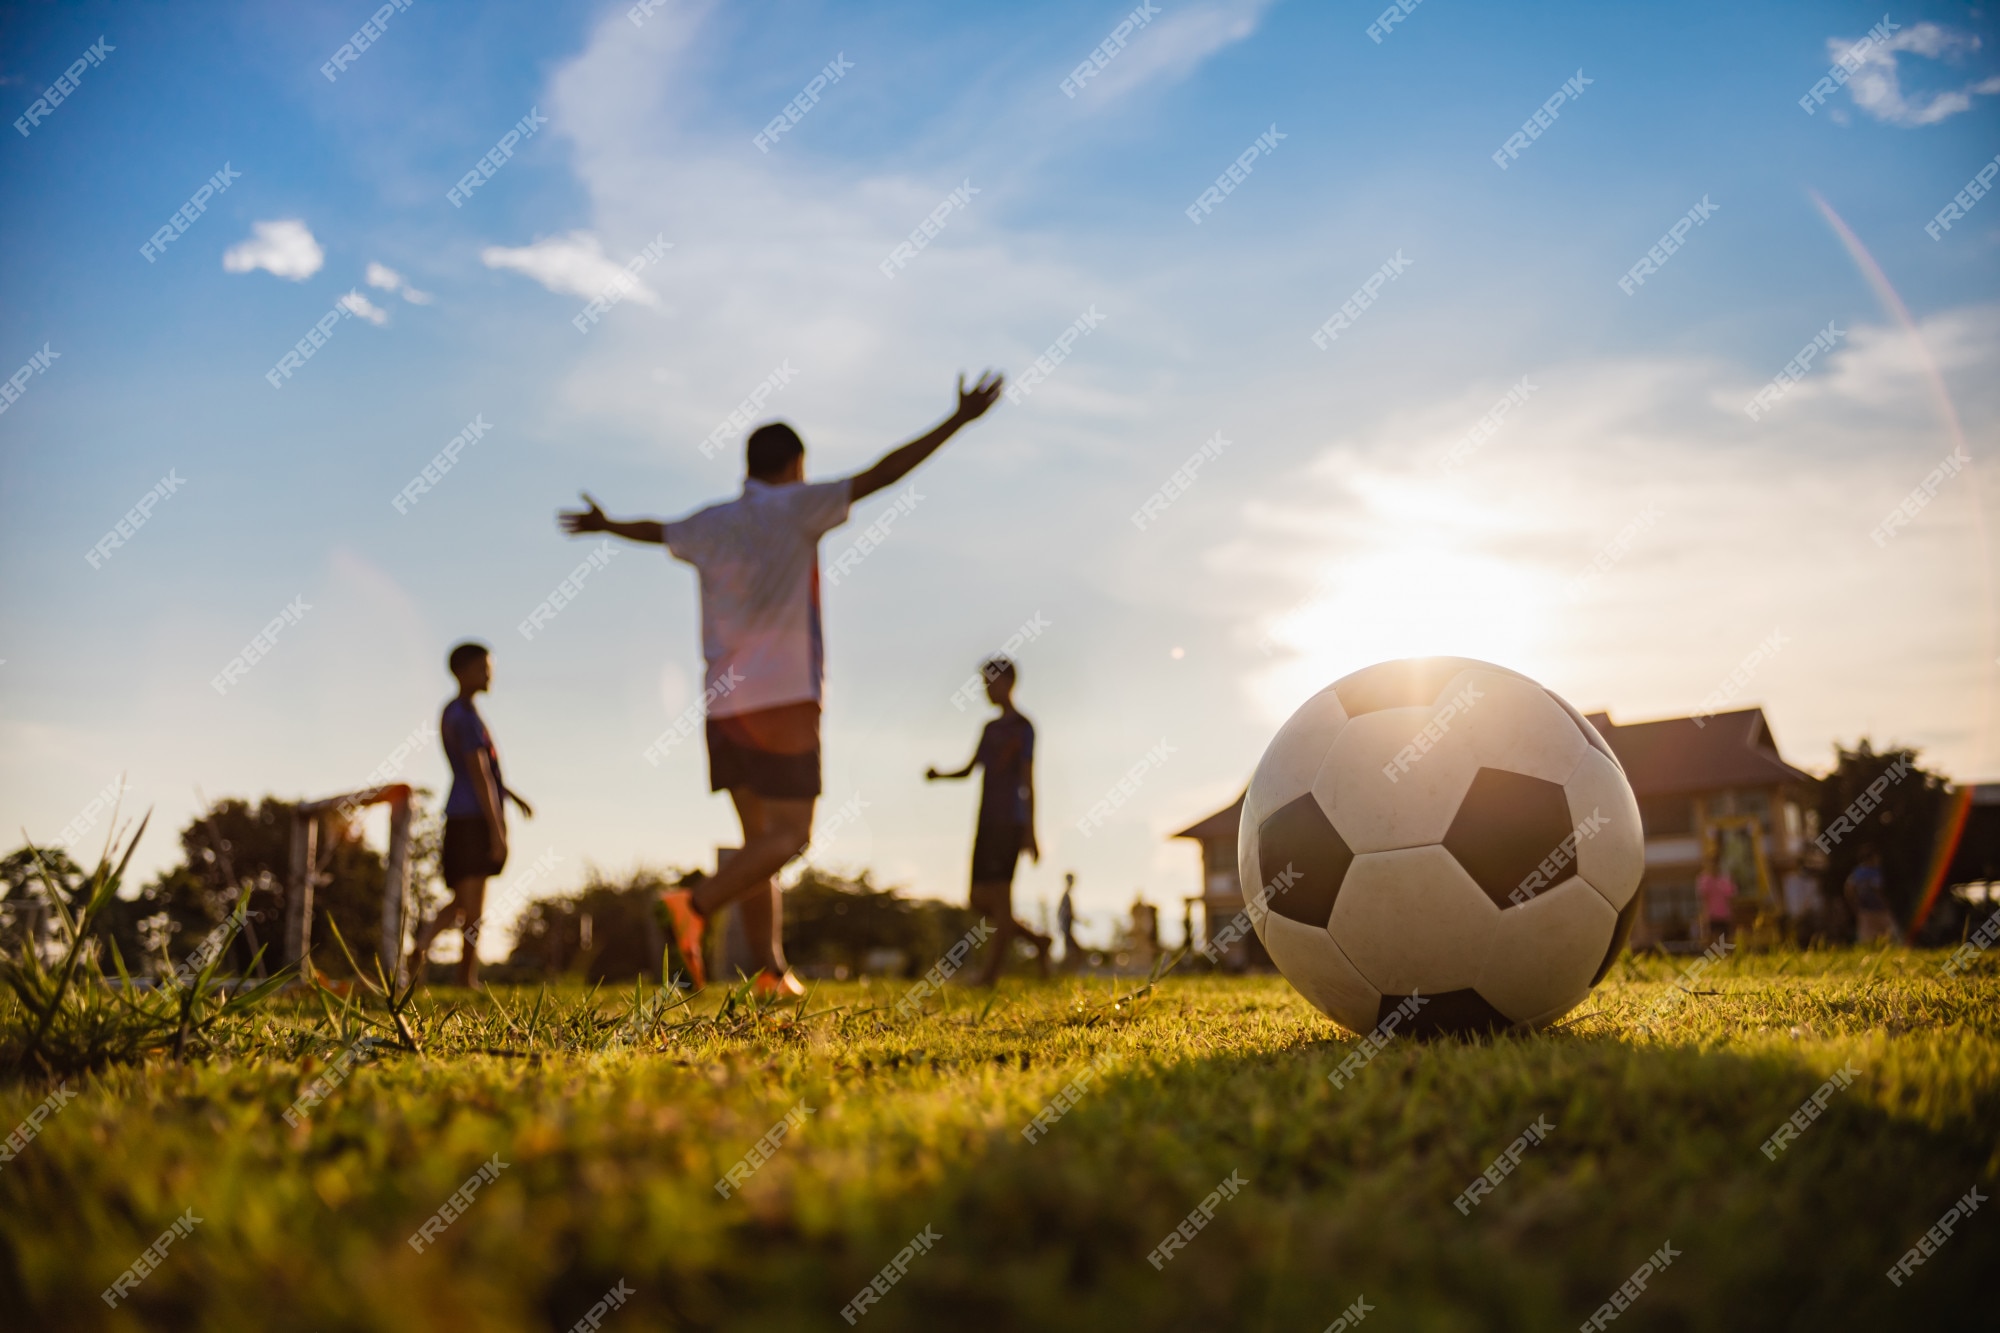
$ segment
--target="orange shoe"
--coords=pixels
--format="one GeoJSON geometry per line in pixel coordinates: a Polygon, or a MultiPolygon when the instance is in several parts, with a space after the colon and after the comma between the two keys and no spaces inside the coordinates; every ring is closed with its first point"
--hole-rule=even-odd
{"type": "Polygon", "coordinates": [[[705,920],[694,905],[691,891],[684,889],[668,889],[661,894],[661,900],[675,944],[681,954],[693,985],[697,990],[705,988],[706,980],[703,950],[705,920]]]}
{"type": "Polygon", "coordinates": [[[806,993],[803,985],[788,968],[781,974],[766,970],[760,971],[753,981],[753,993],[759,1000],[802,997],[806,993]]]}

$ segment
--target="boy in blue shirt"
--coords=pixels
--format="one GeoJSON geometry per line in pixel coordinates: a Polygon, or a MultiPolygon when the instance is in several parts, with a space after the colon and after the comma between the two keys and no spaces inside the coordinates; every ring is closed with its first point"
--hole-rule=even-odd
{"type": "Polygon", "coordinates": [[[994,985],[1016,934],[1034,944],[1042,976],[1047,977],[1050,939],[1013,918],[1012,881],[1020,853],[1025,850],[1038,864],[1039,848],[1035,833],[1032,768],[1035,733],[1031,722],[1013,705],[1012,694],[1017,678],[1016,666],[1006,657],[994,657],[981,665],[989,700],[1001,709],[1001,715],[986,724],[974,756],[963,769],[946,773],[930,767],[925,780],[963,780],[976,766],[984,769],[979,815],[972,856],[970,906],[997,924],[993,942],[978,984],[994,985]]]}
{"type": "Polygon", "coordinates": [[[452,649],[447,663],[459,686],[458,695],[445,706],[440,721],[440,738],[454,778],[446,804],[441,861],[442,878],[454,896],[416,935],[414,973],[421,976],[431,943],[441,930],[460,929],[464,943],[456,970],[458,984],[471,989],[477,986],[477,945],[486,880],[503,871],[508,851],[503,800],[512,799],[526,818],[534,817],[529,803],[504,786],[495,745],[474,705],[474,695],[491,687],[491,666],[488,648],[476,642],[464,642],[452,649]]]}

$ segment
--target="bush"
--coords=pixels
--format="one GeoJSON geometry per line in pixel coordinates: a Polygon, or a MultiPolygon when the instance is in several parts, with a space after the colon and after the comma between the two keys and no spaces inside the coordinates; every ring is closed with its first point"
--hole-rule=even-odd
{"type": "Polygon", "coordinates": [[[796,885],[784,893],[784,948],[793,965],[830,970],[845,966],[848,975],[860,975],[866,955],[874,949],[895,949],[905,955],[904,975],[914,977],[933,964],[954,942],[971,930],[979,918],[972,909],[932,899],[904,898],[894,887],[876,887],[867,871],[848,879],[813,866],[806,869],[796,885]]]}
{"type": "MultiPolygon", "coordinates": [[[[593,868],[581,889],[531,902],[516,923],[513,946],[506,963],[485,972],[490,981],[523,981],[577,974],[587,981],[621,982],[640,976],[658,983],[666,938],[657,907],[660,893],[668,888],[695,886],[705,877],[701,871],[639,869],[622,880],[612,880],[593,868]]],[[[843,967],[846,975],[860,975],[872,950],[895,950],[903,956],[902,973],[917,976],[971,929],[979,917],[969,909],[935,900],[903,897],[896,888],[877,887],[866,870],[851,879],[809,866],[794,886],[784,891],[784,948],[791,964],[828,975],[843,967]]]]}
{"type": "Polygon", "coordinates": [[[641,976],[658,983],[666,937],[655,908],[662,890],[699,878],[671,871],[664,875],[642,867],[622,882],[611,880],[592,867],[583,887],[570,893],[532,901],[516,922],[513,947],[505,965],[487,971],[488,980],[522,980],[580,974],[589,981],[617,982],[641,976]]]}
{"type": "Polygon", "coordinates": [[[245,1019],[284,978],[283,971],[253,988],[232,987],[215,975],[238,919],[232,919],[213,943],[180,969],[166,971],[159,985],[142,988],[134,983],[115,938],[107,938],[101,929],[103,916],[114,904],[127,866],[147,823],[143,820],[122,851],[109,844],[96,870],[78,887],[31,851],[27,855],[41,882],[40,900],[55,914],[53,940],[29,939],[17,950],[0,951],[0,985],[7,994],[0,1002],[0,1076],[58,1076],[141,1059],[160,1051],[181,1059],[243,1037],[245,1019]],[[116,974],[115,981],[105,968],[106,953],[116,974]]]}

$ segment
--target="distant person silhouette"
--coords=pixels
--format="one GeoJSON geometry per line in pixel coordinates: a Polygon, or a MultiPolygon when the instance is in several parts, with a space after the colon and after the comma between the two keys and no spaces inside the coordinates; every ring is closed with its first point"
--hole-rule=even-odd
{"type": "Polygon", "coordinates": [[[1031,721],[1014,706],[1012,696],[1018,675],[1015,665],[1006,657],[994,657],[981,665],[989,700],[1002,710],[1000,716],[987,722],[973,757],[961,770],[941,772],[934,767],[926,771],[926,781],[964,779],[977,767],[983,768],[982,792],[972,854],[970,905],[997,926],[978,984],[994,985],[1016,934],[1034,944],[1041,975],[1047,977],[1051,940],[1018,921],[1013,915],[1012,882],[1021,852],[1039,862],[1039,848],[1035,833],[1032,767],[1035,734],[1031,721]]]}
{"type": "Polygon", "coordinates": [[[1064,875],[1064,891],[1058,907],[1057,922],[1064,944],[1063,967],[1065,971],[1074,970],[1081,964],[1081,949],[1074,935],[1075,914],[1073,895],[1076,877],[1073,872],[1064,875]]]}
{"type": "Polygon", "coordinates": [[[1857,867],[1851,871],[1843,886],[1844,897],[1855,915],[1858,943],[1864,945],[1882,941],[1898,942],[1898,929],[1886,895],[1886,883],[1880,854],[1872,847],[1863,847],[1857,867]]]}
{"type": "Polygon", "coordinates": [[[454,895],[418,932],[414,941],[415,973],[421,975],[436,935],[445,929],[459,928],[463,943],[456,971],[458,984],[472,989],[478,983],[478,944],[486,880],[501,873],[509,856],[503,800],[512,799],[526,818],[534,817],[530,804],[504,785],[495,746],[474,704],[474,696],[490,689],[492,678],[490,653],[483,644],[465,641],[452,649],[447,663],[459,686],[458,695],[445,706],[440,721],[440,738],[454,777],[444,810],[445,822],[441,855],[441,876],[454,895]]]}
{"type": "Polygon", "coordinates": [[[784,962],[781,914],[771,878],[809,842],[816,799],[821,794],[820,730],[824,659],[817,547],[820,536],[846,521],[851,505],[900,481],[962,428],[988,411],[1000,395],[1004,379],[989,370],[968,390],[959,376],[957,409],[939,425],[851,477],[816,483],[805,482],[803,441],[784,422],[762,425],[747,438],[745,487],[737,498],[711,505],[677,521],[612,519],[585,493],[586,510],[562,512],[560,522],[570,535],[608,534],[660,546],[698,570],[706,677],[707,733],[711,790],[729,792],[743,829],[743,846],[716,874],[693,888],[670,889],[661,896],[674,939],[696,987],[706,985],[703,945],[710,917],[729,903],[740,901],[746,936],[760,970],[754,982],[759,995],[803,994],[803,987],[784,962]]]}
{"type": "Polygon", "coordinates": [[[1697,895],[1703,908],[1703,945],[1734,936],[1733,906],[1740,890],[1726,869],[1722,868],[1714,852],[1703,857],[1701,872],[1697,879],[1697,895]]]}

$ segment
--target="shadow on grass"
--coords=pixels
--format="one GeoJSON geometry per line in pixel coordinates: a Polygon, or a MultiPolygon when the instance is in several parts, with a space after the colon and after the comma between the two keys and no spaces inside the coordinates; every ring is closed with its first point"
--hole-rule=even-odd
{"type": "Polygon", "coordinates": [[[1992,1328],[1990,1276],[2000,1265],[2000,1228],[1979,1214],[1898,1289],[1883,1274],[1975,1182],[1990,1188],[1998,1105],[1990,1084],[1975,1107],[1936,1130],[1877,1106],[1865,1041],[1751,1055],[1629,1043],[1611,1035],[1558,1034],[1394,1044],[1341,1090],[1326,1079],[1350,1048],[1344,1040],[1317,1041],[1270,1054],[1135,1064],[1101,1082],[1034,1145],[1009,1131],[968,1146],[962,1167],[937,1186],[877,1195],[835,1253],[743,1234],[744,1262],[719,1276],[727,1327],[846,1327],[832,1314],[926,1225],[944,1239],[863,1316],[872,1330],[929,1328],[944,1320],[985,1329],[1324,1329],[1361,1297],[1371,1330],[1577,1328],[1662,1245],[1679,1253],[1618,1319],[1619,1329],[1992,1328]],[[1759,1146],[1851,1056],[1862,1074],[1774,1161],[1759,1146]],[[1233,1172],[1250,1183],[1157,1270],[1146,1256],[1233,1172]],[[1453,1200],[1540,1117],[1555,1128],[1464,1215],[1453,1200]]]}

